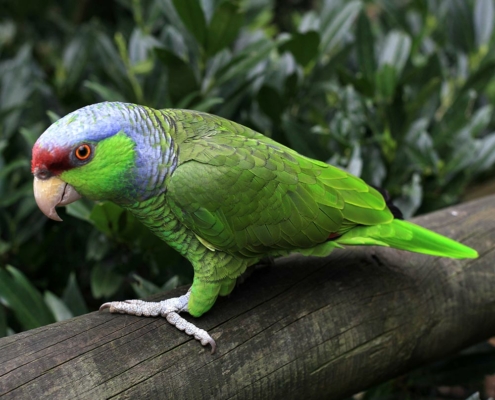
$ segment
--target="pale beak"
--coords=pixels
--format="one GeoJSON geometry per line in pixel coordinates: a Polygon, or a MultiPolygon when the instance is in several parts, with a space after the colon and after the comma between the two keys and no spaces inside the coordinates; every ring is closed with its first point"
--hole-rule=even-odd
{"type": "Polygon", "coordinates": [[[40,209],[47,217],[57,221],[63,221],[56,212],[55,207],[69,204],[81,198],[81,197],[73,187],[60,179],[54,176],[47,179],[40,179],[35,176],[33,186],[35,199],[37,204],[40,209]]]}

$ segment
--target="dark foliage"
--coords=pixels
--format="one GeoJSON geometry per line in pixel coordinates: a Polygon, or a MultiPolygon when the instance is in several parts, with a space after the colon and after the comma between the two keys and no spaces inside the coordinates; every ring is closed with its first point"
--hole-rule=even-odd
{"type": "Polygon", "coordinates": [[[429,211],[457,202],[469,183],[490,171],[495,161],[495,143],[493,105],[495,98],[495,50],[493,36],[495,5],[493,0],[446,1],[434,0],[231,1],[207,0],[32,1],[0,1],[0,302],[0,336],[86,313],[108,298],[143,297],[190,280],[193,273],[187,263],[138,224],[133,217],[112,204],[80,201],[62,211],[63,225],[48,220],[38,211],[33,198],[29,165],[31,147],[38,136],[60,116],[88,104],[106,100],[134,102],[158,108],[172,107],[189,108],[215,113],[251,127],[307,155],[345,168],[376,186],[385,187],[407,218],[418,211],[429,211]]]}

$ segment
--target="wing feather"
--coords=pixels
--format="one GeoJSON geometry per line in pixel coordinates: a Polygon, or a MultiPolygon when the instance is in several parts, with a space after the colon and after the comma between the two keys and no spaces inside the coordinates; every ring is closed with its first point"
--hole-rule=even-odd
{"type": "Polygon", "coordinates": [[[223,129],[216,134],[189,139],[180,144],[180,163],[168,182],[167,192],[170,206],[177,218],[203,240],[216,249],[251,256],[265,253],[310,248],[326,241],[332,235],[345,232],[357,225],[371,225],[389,222],[393,217],[380,194],[361,180],[335,167],[305,157],[259,134],[242,134],[242,130],[237,126],[229,130],[223,129]]]}

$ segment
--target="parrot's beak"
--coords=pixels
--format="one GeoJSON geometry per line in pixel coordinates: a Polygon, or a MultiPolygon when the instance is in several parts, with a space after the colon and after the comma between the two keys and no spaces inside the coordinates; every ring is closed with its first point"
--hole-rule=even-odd
{"type": "Polygon", "coordinates": [[[40,179],[35,176],[34,179],[34,194],[36,202],[41,211],[49,218],[58,221],[63,221],[56,212],[55,207],[69,204],[81,198],[81,195],[70,185],[58,178],[54,176],[47,179],[40,179]]]}

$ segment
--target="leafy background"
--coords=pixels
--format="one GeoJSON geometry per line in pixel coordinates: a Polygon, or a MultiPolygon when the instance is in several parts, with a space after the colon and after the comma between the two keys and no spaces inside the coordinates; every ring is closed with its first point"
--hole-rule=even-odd
{"type": "MultiPolygon", "coordinates": [[[[191,281],[192,270],[188,264],[118,207],[108,203],[77,202],[60,211],[64,224],[48,221],[35,206],[29,169],[31,145],[54,120],[82,106],[101,101],[129,101],[157,108],[178,107],[212,112],[258,130],[304,154],[343,167],[372,184],[387,188],[407,216],[433,210],[461,201],[471,183],[486,181],[494,171],[495,155],[495,49],[494,42],[495,0],[289,0],[112,0],[48,1],[0,0],[0,337],[86,313],[108,299],[142,297],[191,281]]],[[[464,398],[483,386],[484,375],[495,372],[493,346],[485,344],[355,396],[361,399],[394,399],[464,398]]]]}

